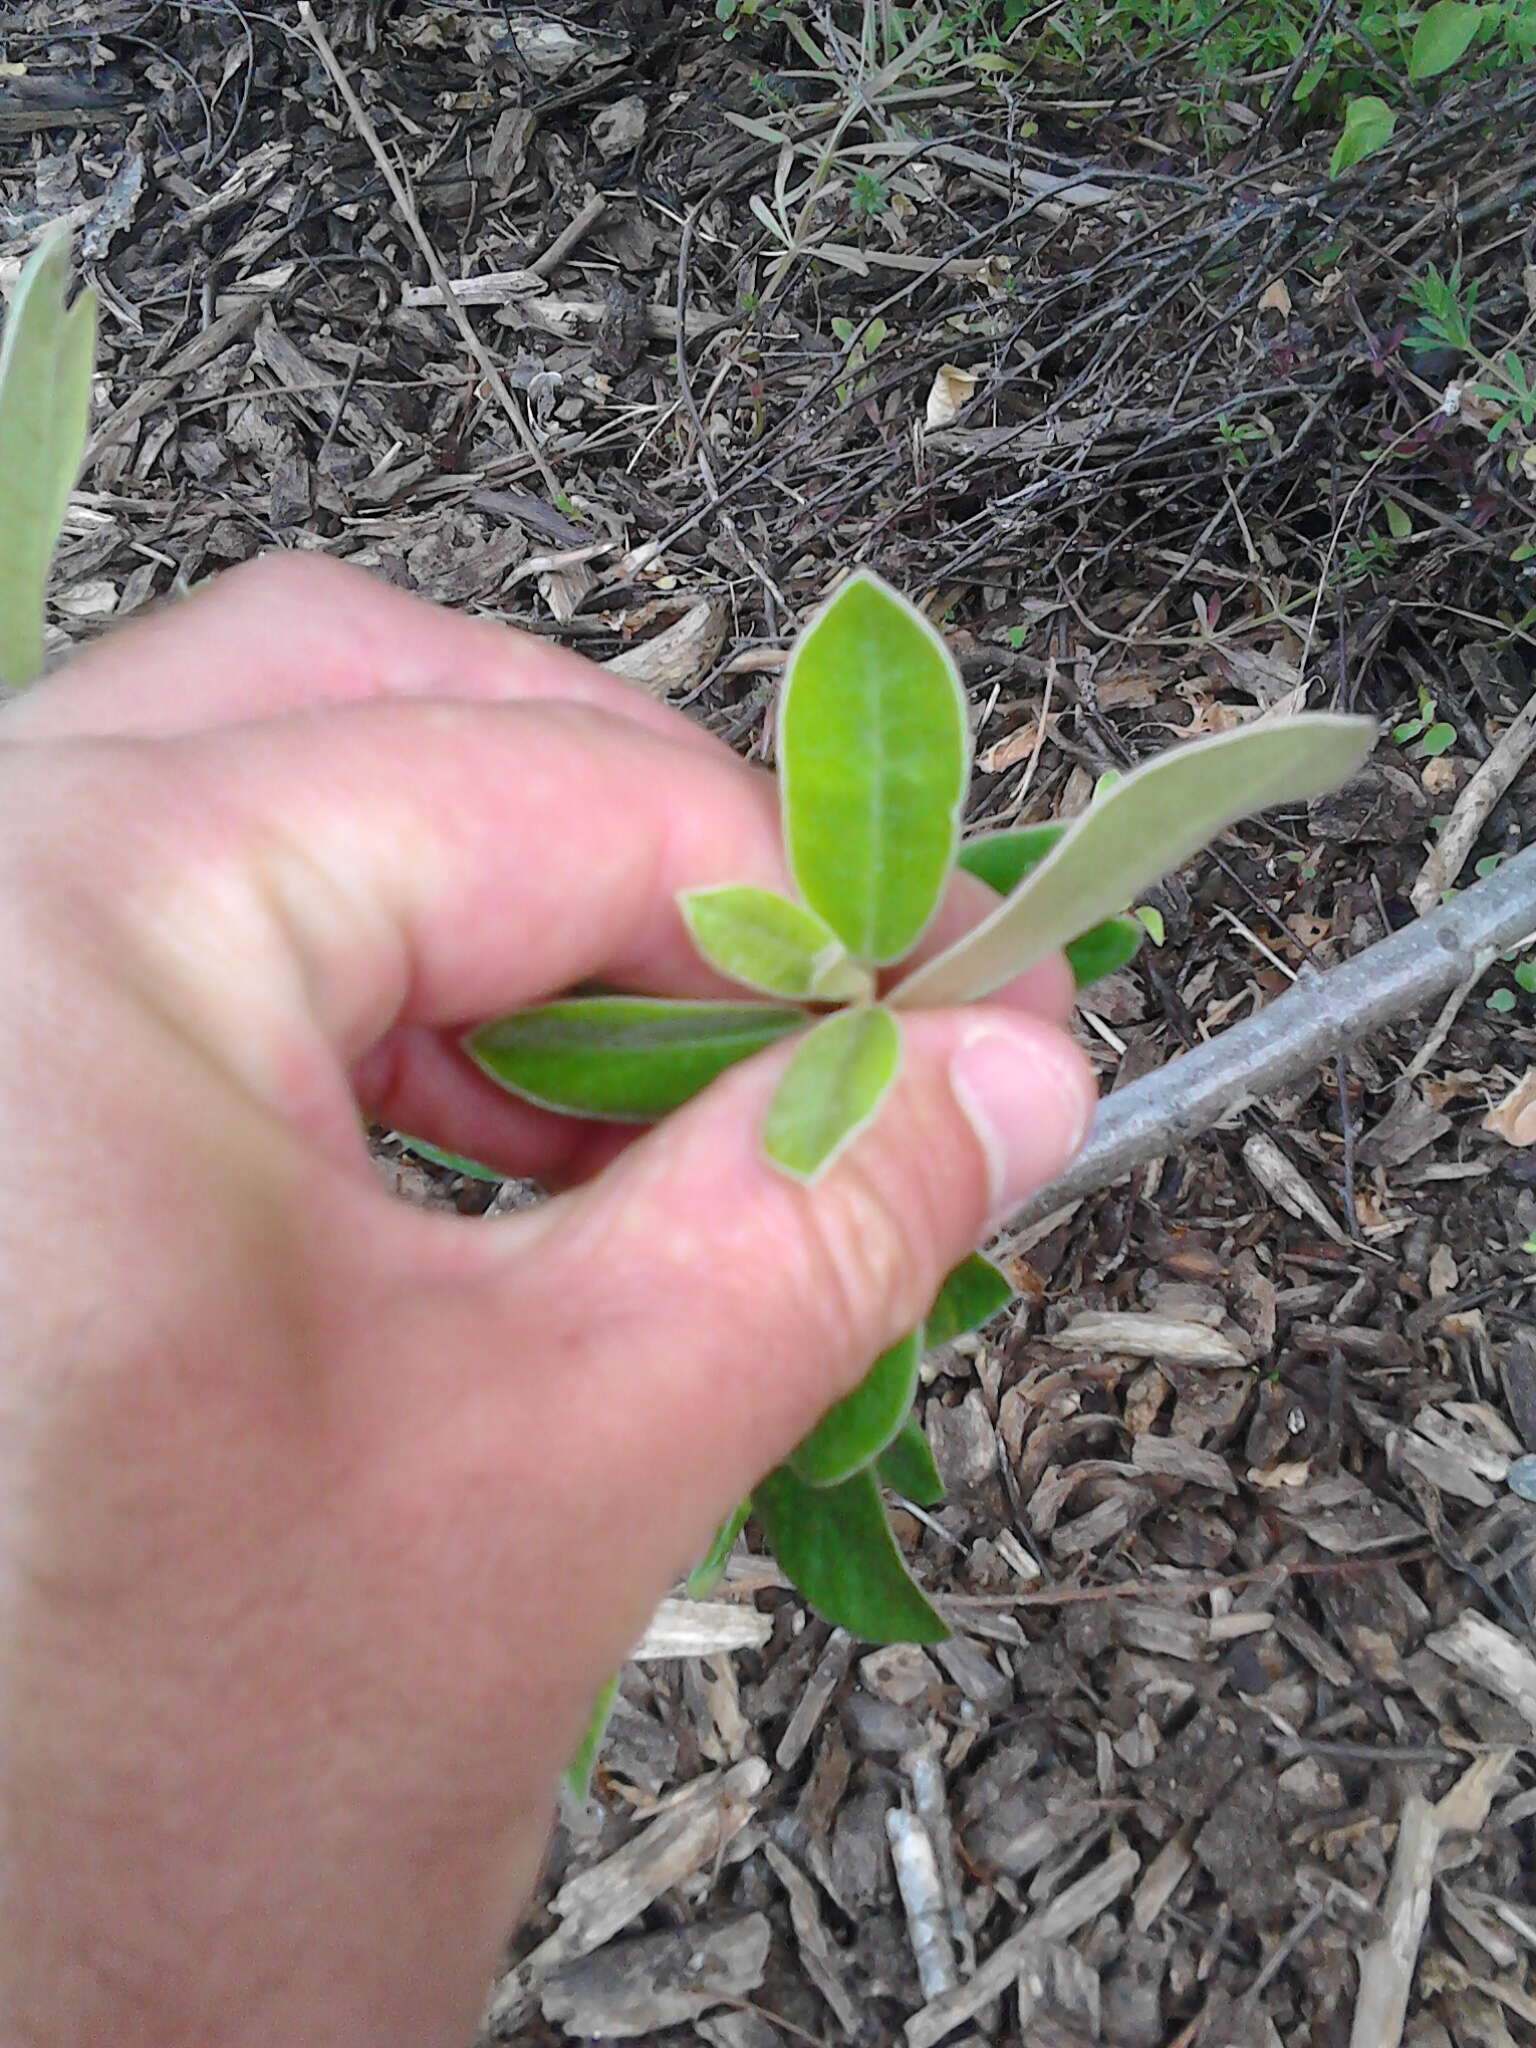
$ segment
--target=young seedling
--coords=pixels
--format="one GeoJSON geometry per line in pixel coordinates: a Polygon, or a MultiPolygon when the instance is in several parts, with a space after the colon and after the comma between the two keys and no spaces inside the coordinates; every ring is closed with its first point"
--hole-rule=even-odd
{"type": "Polygon", "coordinates": [[[21,270],[0,331],[0,684],[14,691],[35,681],[44,666],[44,596],[48,571],[83,453],[91,389],[95,326],[95,296],[83,290],[68,307],[69,237],[57,229],[44,237],[21,270]]]}
{"type": "MultiPolygon", "coordinates": [[[[473,1031],[465,1045],[481,1069],[515,1094],[567,1113],[648,1123],[679,1107],[728,1066],[784,1036],[795,1039],[760,1132],[765,1156],[785,1175],[810,1183],[847,1149],[875,1116],[900,1067],[903,1010],[976,1001],[1063,947],[1081,985],[1128,962],[1143,931],[1124,906],[1238,818],[1275,803],[1314,797],[1340,784],[1366,757],[1375,734],[1368,719],[1302,715],[1179,747],[1102,788],[1077,820],[958,839],[971,759],[967,706],[955,667],[938,633],[917,609],[870,573],[852,575],[803,631],[791,655],[779,709],[777,751],[785,852],[797,899],[743,883],[685,892],[678,907],[698,951],[712,967],[764,1000],[729,1003],[621,995],[577,996],[516,1013],[473,1031]],[[902,976],[899,971],[930,925],[957,865],[991,886],[1002,899],[982,923],[902,976]]],[[[866,1641],[940,1640],[946,1628],[903,1564],[885,1517],[882,1484],[925,1506],[941,1498],[940,1480],[912,1412],[921,1352],[982,1323],[1011,1297],[1005,1277],[975,1255],[949,1275],[923,1324],[881,1354],[862,1381],[724,1523],[690,1586],[707,1591],[749,1511],[789,1579],[818,1613],[866,1641]]]]}

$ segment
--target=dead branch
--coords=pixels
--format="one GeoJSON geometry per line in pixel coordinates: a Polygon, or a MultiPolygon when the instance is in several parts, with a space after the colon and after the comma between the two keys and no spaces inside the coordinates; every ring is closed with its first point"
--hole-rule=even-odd
{"type": "Polygon", "coordinates": [[[1068,1171],[1008,1221],[1014,1238],[1091,1193],[1110,1185],[1150,1160],[1168,1154],[1262,1096],[1293,1082],[1355,1040],[1413,1013],[1451,988],[1482,973],[1501,952],[1536,932],[1536,846],[1532,846],[1447,903],[1329,972],[1305,972],[1291,990],[1248,1019],[1105,1100],[1082,1150],[1068,1171]]]}

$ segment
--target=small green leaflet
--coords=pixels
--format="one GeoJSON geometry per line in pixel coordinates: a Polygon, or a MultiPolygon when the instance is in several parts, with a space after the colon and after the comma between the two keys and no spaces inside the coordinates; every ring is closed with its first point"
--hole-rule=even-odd
{"type": "Polygon", "coordinates": [[[1331,156],[1329,174],[1332,179],[1389,143],[1395,128],[1397,117],[1395,112],[1380,96],[1364,95],[1352,99],[1347,105],[1343,127],[1331,156]]]}
{"type": "Polygon", "coordinates": [[[1057,846],[982,924],[905,979],[888,999],[895,1006],[958,1004],[985,997],[1028,967],[1089,929],[1195,853],[1235,820],[1279,802],[1315,797],[1343,782],[1368,755],[1376,733],[1372,720],[1323,714],[1303,714],[1176,747],[1128,775],[1074,820],[1057,846]]]}
{"type": "Polygon", "coordinates": [[[0,336],[0,682],[16,690],[34,681],[44,666],[44,597],[48,570],[83,454],[88,419],[95,340],[95,294],[84,290],[66,310],[65,295],[69,278],[69,241],[66,232],[49,231],[24,265],[13,292],[0,336]]]}
{"type": "Polygon", "coordinates": [[[753,1494],[753,1509],[780,1567],[817,1613],[860,1639],[876,1643],[942,1641],[949,1633],[908,1572],[889,1528],[874,1474],[865,1469],[835,1488],[808,1487],[783,1466],[762,1481],[753,1494]]]}
{"type": "Polygon", "coordinates": [[[936,910],[954,860],[960,807],[967,787],[970,747],[965,700],[952,659],[937,632],[918,610],[874,575],[862,571],[848,579],[802,634],[792,652],[780,701],[777,752],[786,847],[794,881],[806,902],[824,918],[855,958],[871,965],[898,961],[909,951],[936,910]]]}
{"type": "Polygon", "coordinates": [[[795,1051],[776,1088],[765,1116],[761,1140],[767,1157],[786,1172],[803,1180],[813,1180],[870,1120],[899,1069],[901,1050],[899,1032],[894,1018],[880,1006],[861,1006],[834,1012],[815,1025],[795,1051]]]}
{"type": "Polygon", "coordinates": [[[577,1749],[564,1771],[563,1778],[567,1789],[578,1805],[586,1803],[591,1776],[617,1694],[619,1680],[616,1673],[599,1691],[577,1749]]]}
{"type": "Polygon", "coordinates": [[[879,1481],[920,1507],[934,1507],[944,1499],[944,1487],[927,1440],[914,1414],[908,1417],[897,1436],[877,1460],[876,1469],[879,1481]]]}
{"type": "Polygon", "coordinates": [[[413,1154],[433,1164],[466,1177],[498,1185],[508,1178],[506,1174],[463,1156],[437,1148],[427,1141],[401,1132],[396,1132],[400,1142],[413,1154]]]}
{"type": "Polygon", "coordinates": [[[588,1118],[641,1122],[655,1121],[688,1101],[724,1070],[807,1023],[803,1011],[760,1004],[701,1002],[622,996],[570,998],[518,1012],[477,1029],[464,1040],[467,1053],[486,1074],[508,1090],[545,1107],[588,1118]]]}
{"type": "Polygon", "coordinates": [[[1065,955],[1079,991],[1128,965],[1138,953],[1145,928],[1134,917],[1118,916],[1099,922],[1064,948],[1065,955]]]}
{"type": "MultiPolygon", "coordinates": [[[[1009,893],[1061,840],[1070,827],[1064,822],[990,832],[962,845],[957,864],[1001,893],[1009,893]]],[[[1079,991],[1130,963],[1139,948],[1143,928],[1132,918],[1117,916],[1097,924],[1066,945],[1065,953],[1079,991]]]]}
{"type": "Polygon", "coordinates": [[[727,1560],[738,1536],[751,1511],[751,1502],[750,1497],[740,1502],[718,1526],[705,1553],[690,1573],[685,1583],[685,1592],[689,1598],[703,1599],[715,1588],[724,1572],[727,1560]]]}
{"type": "Polygon", "coordinates": [[[1412,81],[1419,82],[1439,75],[1458,62],[1476,37],[1486,8],[1469,0],[1436,0],[1419,21],[1410,49],[1407,74],[1412,81]]]}
{"type": "Polygon", "coordinates": [[[1001,1271],[981,1254],[971,1254],[946,1276],[923,1327],[923,1349],[939,1347],[980,1326],[1013,1299],[1013,1289],[1001,1271]]]}
{"type": "Polygon", "coordinates": [[[840,1002],[867,1000],[873,993],[873,975],[850,959],[836,933],[816,913],[774,892],[745,885],[727,885],[682,892],[678,904],[700,956],[730,979],[769,994],[801,1001],[840,1002]]]}
{"type": "Polygon", "coordinates": [[[958,851],[956,864],[1001,894],[1007,894],[1054,849],[1070,828],[1068,821],[992,831],[963,842],[958,851]]]}
{"type": "Polygon", "coordinates": [[[921,1346],[918,1332],[913,1331],[882,1353],[853,1392],[835,1404],[793,1452],[789,1462],[797,1477],[818,1488],[837,1484],[876,1459],[893,1442],[909,1412],[916,1388],[921,1346]]]}

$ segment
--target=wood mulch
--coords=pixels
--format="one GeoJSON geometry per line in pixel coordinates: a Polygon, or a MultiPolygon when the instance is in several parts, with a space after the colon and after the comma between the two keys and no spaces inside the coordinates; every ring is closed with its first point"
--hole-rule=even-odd
{"type": "MultiPolygon", "coordinates": [[[[976,819],[1023,821],[1081,807],[1102,771],[1296,697],[1452,725],[1446,752],[1391,738],[1342,798],[1242,829],[1154,894],[1164,939],[1086,1000],[1084,1035],[1113,1088],[1408,919],[1442,818],[1472,819],[1446,887],[1536,834],[1530,769],[1474,818],[1478,771],[1531,696],[1532,456],[1445,400],[1453,368],[1404,353],[1405,281],[1430,263],[1477,281],[1489,348],[1525,348],[1536,304],[1530,78],[1505,79],[1405,121],[1367,176],[1329,186],[1325,140],[1268,128],[1212,163],[1178,126],[1176,81],[1098,97],[1061,80],[1003,82],[932,52],[875,81],[818,8],[826,69],[772,27],[727,42],[708,6],[334,5],[322,25],[364,121],[345,103],[294,7],[16,4],[0,29],[0,275],[44,221],[67,217],[103,299],[96,449],[70,514],[56,588],[60,645],[270,546],[326,549],[412,589],[583,647],[766,759],[773,687],[797,620],[849,558],[871,559],[948,623],[977,714],[976,819]]],[[[712,1602],[666,1612],[624,1684],[591,1804],[558,1831],[540,1899],[491,1995],[486,2032],[499,2040],[1104,2044],[1114,2048],[1494,2048],[1536,2040],[1536,1508],[1507,1484],[1511,1459],[1536,1447],[1536,1149],[1516,1110],[1484,1123],[1536,1063],[1536,1011],[1504,962],[1447,1004],[1010,1247],[1015,1309],[929,1363],[923,1400],[949,1503],[896,1516],[903,1543],[956,1630],[942,1647],[870,1650],[811,1617],[747,1541],[712,1602]]],[[[475,1211],[523,1199],[424,1169],[384,1140],[380,1166],[405,1195],[475,1211]]]]}

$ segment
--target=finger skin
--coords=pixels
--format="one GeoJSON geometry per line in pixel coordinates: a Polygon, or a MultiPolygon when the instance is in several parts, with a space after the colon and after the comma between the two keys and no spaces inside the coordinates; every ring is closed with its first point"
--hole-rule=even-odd
{"type": "Polygon", "coordinates": [[[313,670],[292,687],[241,654],[253,577],[237,602],[214,591],[92,654],[92,668],[0,716],[0,979],[11,993],[0,1085],[0,1731],[0,2041],[235,2048],[314,2039],[339,2048],[429,2048],[463,2041],[537,1866],[554,1780],[594,1693],[709,1526],[922,1307],[988,1213],[998,1149],[957,1080],[978,1029],[1008,1038],[1012,1173],[1048,1174],[1088,1114],[1082,1058],[1052,1022],[1009,1008],[903,1015],[904,1071],[880,1117],[810,1188],[767,1167],[756,1134],[787,1047],[742,1064],[667,1123],[630,1139],[493,1103],[455,1063],[458,1027],[592,976],[707,994],[718,987],[687,948],[674,892],[717,880],[783,881],[773,787],[718,748],[566,695],[362,688],[287,620],[270,637],[313,670]],[[390,1202],[363,1162],[353,1085],[406,1126],[473,1152],[469,1118],[573,1191],[523,1215],[475,1225],[390,1202]]]}

